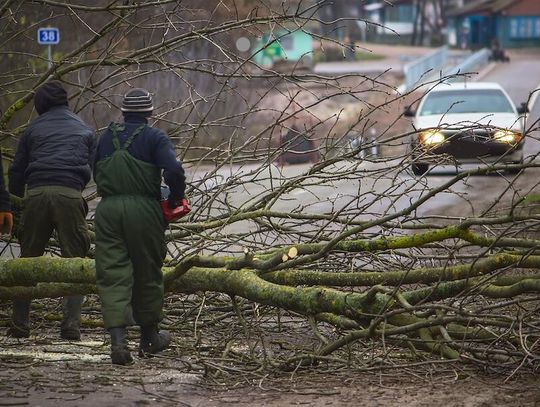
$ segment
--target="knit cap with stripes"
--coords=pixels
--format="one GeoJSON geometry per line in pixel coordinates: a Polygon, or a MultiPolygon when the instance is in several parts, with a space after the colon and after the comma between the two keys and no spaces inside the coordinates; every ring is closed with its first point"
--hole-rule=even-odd
{"type": "Polygon", "coordinates": [[[124,112],[150,112],[153,110],[152,97],[150,93],[145,89],[140,88],[136,88],[127,92],[124,97],[122,102],[121,111],[124,112]]]}

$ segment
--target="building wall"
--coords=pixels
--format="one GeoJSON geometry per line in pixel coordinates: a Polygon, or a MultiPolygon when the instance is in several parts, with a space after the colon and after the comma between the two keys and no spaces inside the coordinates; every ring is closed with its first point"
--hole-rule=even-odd
{"type": "Polygon", "coordinates": [[[523,16],[513,16],[500,17],[497,22],[497,30],[499,40],[503,48],[517,48],[540,47],[540,15],[534,16],[527,15],[523,16]]]}
{"type": "Polygon", "coordinates": [[[510,7],[497,14],[479,13],[472,15],[461,16],[450,21],[453,39],[458,44],[451,44],[463,48],[472,48],[489,47],[492,39],[497,38],[502,48],[517,48],[540,47],[540,0],[518,0],[510,7]]]}
{"type": "Polygon", "coordinates": [[[502,46],[508,48],[540,47],[540,0],[521,0],[504,10],[499,17],[498,26],[498,31],[502,46]]]}
{"type": "Polygon", "coordinates": [[[312,36],[304,31],[296,31],[294,34],[294,38],[293,49],[286,51],[287,58],[293,61],[297,61],[303,58],[307,58],[311,59],[312,57],[313,46],[312,45],[312,36]]]}

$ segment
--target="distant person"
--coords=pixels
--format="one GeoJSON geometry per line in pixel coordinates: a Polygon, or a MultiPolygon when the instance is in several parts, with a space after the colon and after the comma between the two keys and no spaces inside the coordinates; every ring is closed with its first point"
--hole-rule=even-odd
{"type": "Polygon", "coordinates": [[[124,116],[124,123],[112,123],[100,138],[97,150],[94,177],[101,200],[97,207],[95,218],[96,240],[96,274],[105,328],[109,331],[111,338],[111,358],[113,364],[124,365],[130,364],[133,360],[126,341],[126,327],[135,324],[140,325],[139,357],[147,357],[162,351],[170,345],[171,337],[167,331],[160,331],[158,325],[161,320],[164,297],[163,275],[161,269],[166,252],[165,235],[166,223],[160,206],[162,171],[164,179],[170,190],[169,207],[177,206],[184,197],[185,189],[185,175],[181,164],[176,158],[175,150],[168,136],[162,131],[147,124],[153,110],[152,97],[147,90],[138,88],[128,91],[124,96],[121,109],[124,116]]]}
{"type": "Polygon", "coordinates": [[[468,43],[468,39],[469,31],[467,27],[462,27],[460,30],[460,48],[464,50],[465,49],[467,48],[468,43]]]}
{"type": "Polygon", "coordinates": [[[11,211],[11,207],[10,203],[9,194],[5,187],[4,178],[2,158],[1,149],[0,151],[0,234],[5,235],[11,234],[13,226],[13,216],[11,211]]]}
{"type": "MultiPolygon", "coordinates": [[[[43,256],[54,229],[57,234],[62,257],[86,257],[90,244],[86,219],[88,208],[81,193],[91,178],[91,165],[95,151],[95,136],[93,130],[68,108],[67,92],[60,81],[54,80],[44,84],[37,89],[34,98],[34,105],[39,116],[29,124],[19,141],[15,155],[9,171],[9,188],[11,193],[25,199],[18,236],[21,247],[21,258],[43,256]]],[[[80,340],[80,319],[83,296],[73,295],[63,299],[63,319],[61,323],[60,337],[69,340],[80,340]]],[[[30,332],[29,316],[31,299],[18,299],[13,301],[13,313],[8,335],[17,338],[29,337],[30,332]]]]}
{"type": "Polygon", "coordinates": [[[500,55],[501,51],[500,44],[497,38],[494,38],[491,42],[491,46],[492,58],[495,60],[500,60],[500,55]]]}
{"type": "Polygon", "coordinates": [[[494,61],[508,62],[509,60],[505,52],[501,47],[499,40],[497,38],[493,38],[491,42],[491,54],[490,59],[494,61]]]}

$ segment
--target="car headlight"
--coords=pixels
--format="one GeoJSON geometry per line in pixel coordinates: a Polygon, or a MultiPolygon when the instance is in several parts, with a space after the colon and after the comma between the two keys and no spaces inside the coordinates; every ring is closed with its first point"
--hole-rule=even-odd
{"type": "Polygon", "coordinates": [[[419,137],[420,143],[424,144],[425,145],[434,145],[443,143],[445,140],[445,138],[444,134],[437,130],[427,130],[429,131],[424,131],[420,133],[419,137]]]}
{"type": "Polygon", "coordinates": [[[493,139],[497,141],[511,144],[515,144],[519,142],[521,139],[521,135],[520,133],[509,130],[497,130],[493,135],[493,139]]]}

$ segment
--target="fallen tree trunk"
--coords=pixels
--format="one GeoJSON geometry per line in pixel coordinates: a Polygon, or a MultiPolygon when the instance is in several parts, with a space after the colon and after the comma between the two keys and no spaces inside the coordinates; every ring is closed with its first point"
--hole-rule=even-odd
{"type": "MultiPolygon", "coordinates": [[[[502,253],[465,264],[444,267],[426,268],[407,271],[339,273],[300,269],[280,270],[266,273],[256,269],[228,267],[222,265],[236,266],[250,259],[192,257],[175,267],[164,268],[167,293],[217,292],[298,313],[345,330],[345,335],[311,355],[306,361],[327,355],[359,339],[374,338],[394,338],[404,346],[411,346],[411,339],[417,348],[452,359],[460,359],[462,353],[472,353],[463,344],[472,342],[475,356],[481,344],[488,348],[490,343],[500,340],[500,333],[506,332],[505,343],[518,344],[523,333],[515,333],[512,319],[502,315],[485,315],[481,312],[473,313],[439,301],[480,295],[486,298],[515,299],[527,294],[540,294],[540,273],[505,276],[489,274],[516,266],[538,270],[540,265],[540,257],[502,253]],[[336,286],[369,287],[361,292],[331,288],[336,286]],[[413,289],[409,284],[423,284],[427,287],[413,289]]],[[[94,261],[90,259],[39,258],[0,260],[0,298],[4,300],[18,298],[51,298],[74,294],[96,294],[94,261]]],[[[525,342],[531,343],[538,333],[533,328],[525,342]]],[[[494,357],[488,352],[486,357],[494,357]]]]}

